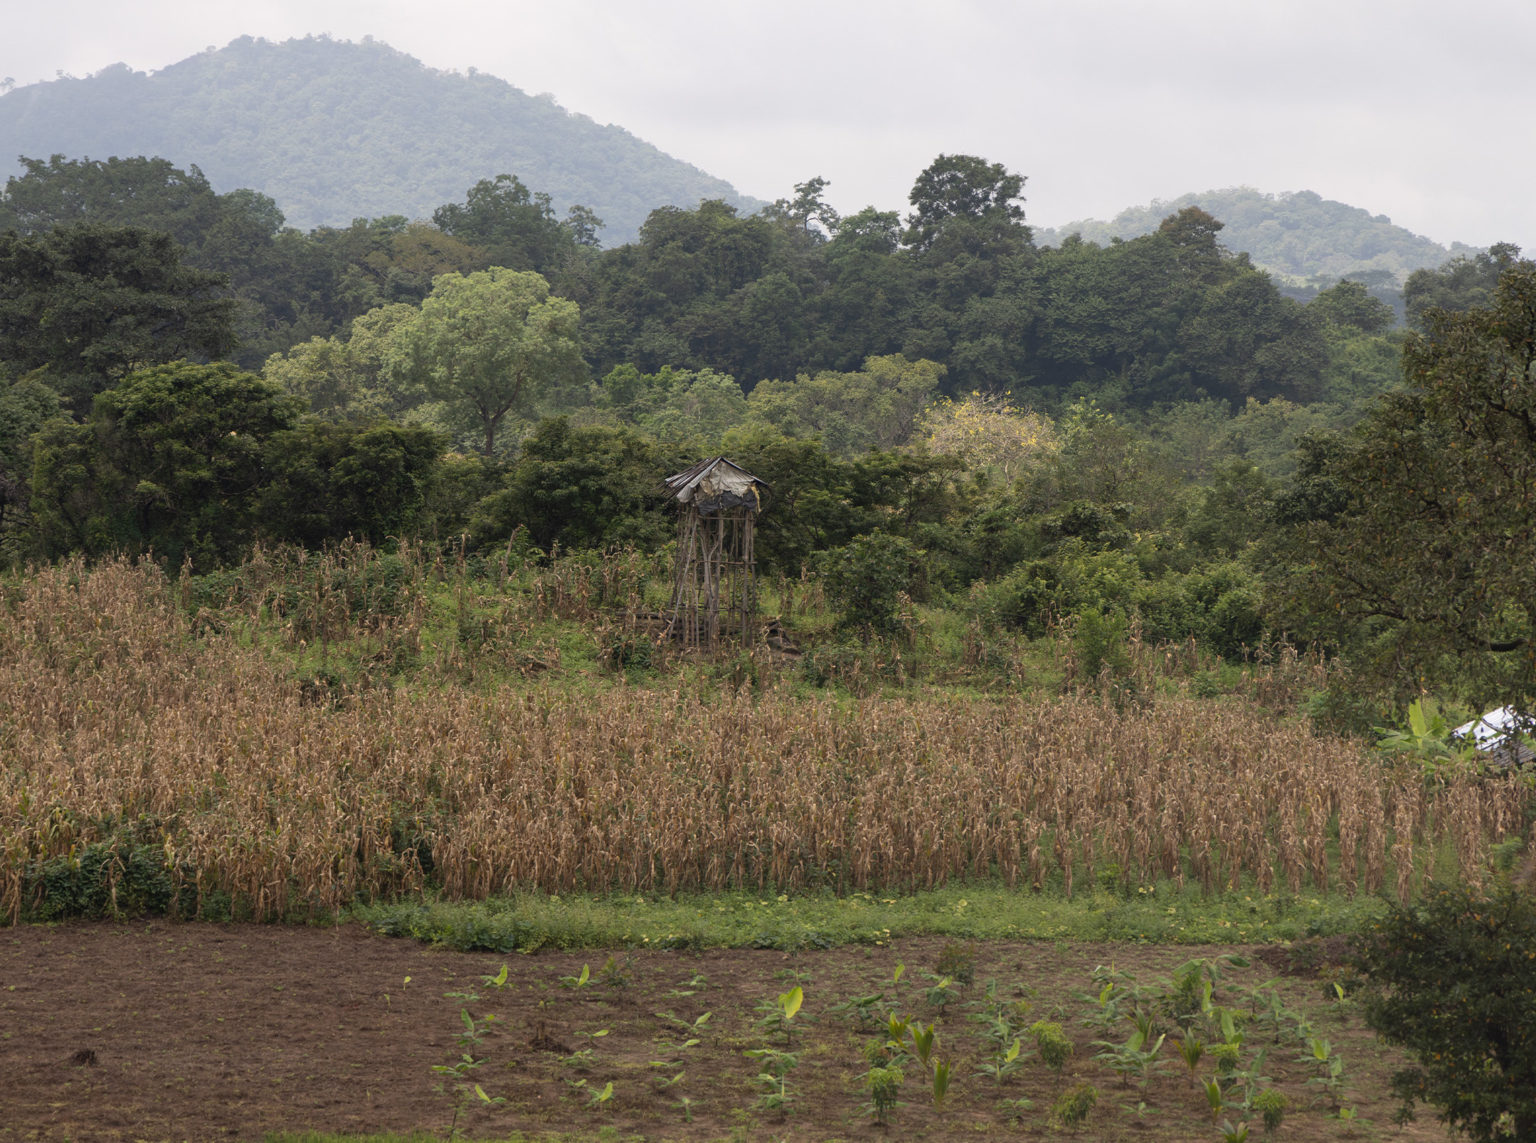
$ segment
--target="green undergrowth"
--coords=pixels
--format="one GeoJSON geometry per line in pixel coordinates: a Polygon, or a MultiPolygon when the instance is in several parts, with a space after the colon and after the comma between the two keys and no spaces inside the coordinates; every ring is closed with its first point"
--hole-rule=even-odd
{"type": "Polygon", "coordinates": [[[876,945],[907,936],[942,936],[978,940],[1012,939],[1175,944],[1270,943],[1349,933],[1386,912],[1383,899],[1329,894],[1295,896],[1235,891],[1211,895],[1165,883],[1120,894],[1104,890],[1073,896],[980,884],[889,896],[873,894],[778,896],[740,892],[676,896],[522,894],[476,903],[386,904],[356,907],[350,915],[382,933],[432,942],[456,949],[533,952],[545,948],[732,948],[817,949],[849,944],[876,945]]]}

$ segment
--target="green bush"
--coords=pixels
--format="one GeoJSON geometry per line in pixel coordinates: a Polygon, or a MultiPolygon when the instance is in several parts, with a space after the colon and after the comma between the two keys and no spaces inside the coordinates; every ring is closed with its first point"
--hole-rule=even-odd
{"type": "Polygon", "coordinates": [[[905,628],[904,604],[926,596],[925,553],[904,537],[875,531],[822,554],[827,596],[840,609],[839,626],[844,630],[862,633],[865,637],[900,634],[905,628]]]}
{"type": "Polygon", "coordinates": [[[1366,978],[1362,996],[1366,1020],[1386,1042],[1407,1048],[1418,1064],[1394,1073],[1391,1088],[1404,1101],[1398,1119],[1411,1120],[1418,1101],[1435,1105],[1443,1122],[1479,1141],[1536,1139],[1536,897],[1525,887],[1505,882],[1489,893],[1465,887],[1442,890],[1416,906],[1397,907],[1365,933],[1353,952],[1353,964],[1366,978]]]}

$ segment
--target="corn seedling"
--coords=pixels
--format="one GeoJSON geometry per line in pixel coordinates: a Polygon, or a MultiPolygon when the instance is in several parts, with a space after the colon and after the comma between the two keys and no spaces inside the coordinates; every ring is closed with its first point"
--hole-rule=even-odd
{"type": "Polygon", "coordinates": [[[931,1069],[932,1073],[932,1083],[933,1103],[936,1108],[944,1105],[950,1087],[953,1071],[953,1066],[949,1061],[933,1060],[931,1069]]]}

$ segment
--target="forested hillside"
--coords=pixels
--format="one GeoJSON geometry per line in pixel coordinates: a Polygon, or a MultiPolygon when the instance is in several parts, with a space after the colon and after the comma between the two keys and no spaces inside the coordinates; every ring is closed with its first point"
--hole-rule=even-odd
{"type": "Polygon", "coordinates": [[[666,205],[689,207],[716,197],[750,209],[758,205],[723,181],[657,150],[618,126],[597,123],[489,75],[441,73],[379,42],[352,43],[316,37],[277,43],[246,37],[146,75],[117,64],[94,75],[25,86],[0,97],[0,176],[18,173],[14,158],[163,156],[184,169],[196,164],[218,191],[252,188],[273,198],[290,225],[306,230],[322,225],[346,225],[357,217],[422,217],[482,177],[509,172],[549,196],[558,213],[582,203],[606,223],[601,240],[614,245],[631,240],[651,210],[666,205]]]}
{"type": "Polygon", "coordinates": [[[1155,231],[1162,219],[1187,207],[1197,207],[1224,221],[1223,241],[1233,250],[1246,252],[1256,265],[1302,285],[1309,280],[1350,278],[1371,285],[1401,284],[1414,270],[1438,267],[1454,256],[1474,253],[1458,242],[1449,249],[1392,223],[1389,218],[1306,191],[1272,194],[1245,187],[1189,193],[1171,201],[1129,208],[1107,221],[1086,219],[1036,233],[1040,243],[1055,244],[1074,234],[1100,244],[1143,236],[1155,231]]]}

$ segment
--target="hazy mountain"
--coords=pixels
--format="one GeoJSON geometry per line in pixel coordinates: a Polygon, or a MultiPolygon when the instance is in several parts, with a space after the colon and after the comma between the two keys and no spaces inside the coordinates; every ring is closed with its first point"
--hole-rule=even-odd
{"type": "Polygon", "coordinates": [[[164,157],[183,169],[196,164],[217,191],[252,188],[275,198],[289,224],[303,229],[395,214],[420,219],[447,202],[462,202],[467,189],[480,179],[510,172],[533,191],[549,193],[559,214],[577,202],[593,209],[607,224],[601,236],[605,246],[631,241],[650,211],[664,205],[691,207],[703,199],[721,198],[749,211],[761,206],[718,178],[663,153],[618,126],[604,126],[487,74],[439,72],[376,40],[357,43],[314,37],[277,43],[246,37],[146,75],[119,63],[83,80],[69,77],[12,90],[0,98],[0,178],[20,172],[15,156],[107,159],[139,155],[164,157]]]}
{"type": "Polygon", "coordinates": [[[1074,232],[1102,246],[1115,238],[1129,239],[1153,232],[1164,218],[1192,205],[1201,208],[1225,224],[1219,239],[1229,250],[1248,253],[1253,262],[1284,280],[1299,284],[1315,277],[1336,278],[1354,275],[1364,279],[1389,274],[1398,285],[1415,269],[1437,267],[1456,255],[1474,253],[1474,249],[1458,242],[1449,248],[1393,224],[1389,218],[1306,191],[1267,195],[1248,186],[1188,194],[1176,199],[1124,210],[1111,221],[1083,220],[1055,228],[1035,228],[1036,242],[1042,245],[1055,245],[1074,232]]]}

